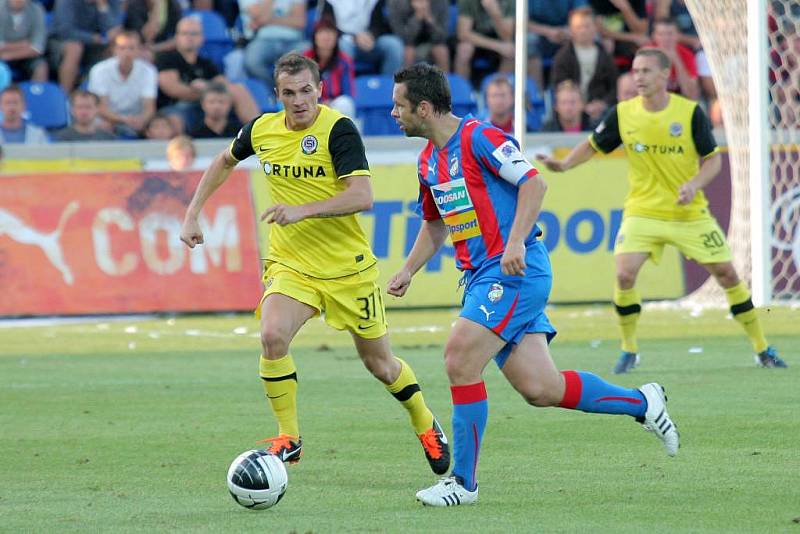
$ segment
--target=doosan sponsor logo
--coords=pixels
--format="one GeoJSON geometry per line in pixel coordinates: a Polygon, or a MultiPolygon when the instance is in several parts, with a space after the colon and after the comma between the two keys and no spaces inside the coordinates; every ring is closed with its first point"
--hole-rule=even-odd
{"type": "Polygon", "coordinates": [[[436,197],[436,201],[438,205],[455,202],[461,200],[466,199],[466,191],[462,189],[457,191],[444,194],[436,197]]]}

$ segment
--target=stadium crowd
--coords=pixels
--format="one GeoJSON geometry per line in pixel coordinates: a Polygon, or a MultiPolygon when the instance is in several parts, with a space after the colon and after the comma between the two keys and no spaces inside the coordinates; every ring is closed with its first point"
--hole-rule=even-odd
{"type": "MultiPolygon", "coordinates": [[[[194,138],[230,137],[259,113],[278,109],[273,94],[272,65],[284,53],[295,50],[315,59],[321,66],[324,102],[356,119],[367,136],[373,121],[359,121],[365,106],[385,105],[385,121],[390,121],[391,89],[376,97],[372,89],[382,75],[391,76],[397,69],[421,60],[434,63],[455,79],[463,78],[471,111],[506,131],[513,131],[513,118],[514,0],[0,0],[0,144],[121,139],[171,139],[181,134],[194,138]]],[[[574,132],[590,130],[613,104],[636,93],[629,70],[636,50],[647,45],[661,48],[673,61],[670,90],[705,103],[718,124],[721,120],[709,67],[684,0],[529,0],[527,121],[529,131],[574,132]]]]}

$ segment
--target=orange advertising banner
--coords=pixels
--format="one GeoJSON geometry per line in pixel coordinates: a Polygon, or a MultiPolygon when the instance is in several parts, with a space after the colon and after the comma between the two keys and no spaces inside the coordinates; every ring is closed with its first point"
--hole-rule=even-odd
{"type": "Polygon", "coordinates": [[[248,171],[236,171],[206,204],[200,219],[206,243],[190,250],[178,238],[185,211],[202,173],[155,173],[131,172],[49,175],[40,174],[0,177],[0,316],[250,310],[257,306],[261,294],[260,265],[248,171]]]}

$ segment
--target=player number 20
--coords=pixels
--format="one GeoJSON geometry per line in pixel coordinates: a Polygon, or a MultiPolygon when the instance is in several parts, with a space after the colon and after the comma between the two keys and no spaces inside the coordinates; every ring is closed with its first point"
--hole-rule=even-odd
{"type": "Polygon", "coordinates": [[[710,249],[713,248],[718,248],[724,246],[724,241],[722,237],[717,230],[709,233],[701,234],[701,236],[703,239],[703,246],[710,249]]]}

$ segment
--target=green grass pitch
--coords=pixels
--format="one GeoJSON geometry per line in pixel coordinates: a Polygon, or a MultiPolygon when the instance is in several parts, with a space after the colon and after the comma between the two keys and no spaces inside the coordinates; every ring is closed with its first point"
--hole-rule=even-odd
{"type": "MultiPolygon", "coordinates": [[[[422,508],[413,493],[435,481],[402,409],[360,363],[347,337],[313,319],[299,335],[292,350],[298,365],[300,422],[304,440],[304,460],[289,469],[289,486],[283,501],[268,511],[250,511],[236,505],[227,493],[224,474],[232,458],[274,432],[275,426],[257,377],[258,325],[250,315],[102,320],[70,324],[0,328],[0,532],[217,532],[320,533],[355,532],[800,532],[800,373],[798,311],[783,307],[762,312],[766,331],[790,366],[787,370],[756,369],[748,343],[736,323],[714,309],[695,316],[684,310],[645,309],[640,322],[642,366],[627,376],[615,377],[609,373],[618,353],[614,317],[609,306],[553,308],[550,316],[560,332],[551,348],[560,369],[583,368],[630,387],[657,380],[667,388],[670,412],[681,432],[682,446],[677,458],[667,458],[658,440],[628,418],[528,407],[509,387],[492,363],[485,372],[491,412],[479,466],[480,498],[477,506],[448,509],[422,508]]],[[[389,312],[395,351],[413,365],[429,404],[450,431],[449,391],[442,363],[442,348],[456,311],[389,312]]]]}

